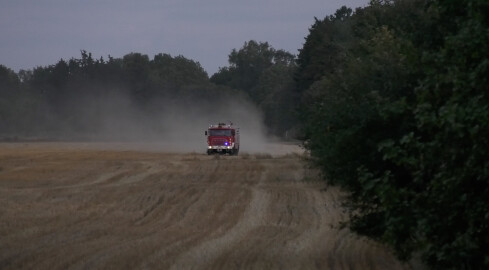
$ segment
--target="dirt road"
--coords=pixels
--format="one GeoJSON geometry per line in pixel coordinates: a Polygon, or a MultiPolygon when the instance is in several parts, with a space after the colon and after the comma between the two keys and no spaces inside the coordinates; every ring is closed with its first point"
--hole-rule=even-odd
{"type": "Polygon", "coordinates": [[[236,157],[207,156],[199,153],[173,154],[160,151],[137,151],[131,148],[109,147],[104,148],[88,144],[73,144],[13,143],[0,145],[0,269],[405,269],[383,247],[340,228],[338,222],[346,218],[340,206],[341,192],[316,180],[315,174],[306,168],[298,155],[243,154],[236,157]]]}

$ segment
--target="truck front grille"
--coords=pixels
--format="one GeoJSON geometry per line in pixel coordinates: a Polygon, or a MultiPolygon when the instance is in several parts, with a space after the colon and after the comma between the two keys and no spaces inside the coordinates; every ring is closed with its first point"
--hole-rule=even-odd
{"type": "Polygon", "coordinates": [[[212,141],[212,145],[217,146],[224,146],[226,141],[225,139],[213,139],[212,141]]]}

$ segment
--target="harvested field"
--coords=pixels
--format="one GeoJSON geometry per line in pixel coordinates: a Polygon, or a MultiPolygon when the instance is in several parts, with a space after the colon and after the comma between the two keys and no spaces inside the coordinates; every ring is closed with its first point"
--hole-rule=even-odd
{"type": "Polygon", "coordinates": [[[161,148],[148,147],[139,152],[136,147],[99,144],[53,143],[2,143],[0,149],[0,269],[406,269],[383,247],[340,228],[338,223],[346,218],[341,206],[341,192],[318,181],[314,173],[306,168],[299,155],[280,152],[269,154],[241,154],[237,156],[209,156],[199,153],[172,153],[161,148]]]}

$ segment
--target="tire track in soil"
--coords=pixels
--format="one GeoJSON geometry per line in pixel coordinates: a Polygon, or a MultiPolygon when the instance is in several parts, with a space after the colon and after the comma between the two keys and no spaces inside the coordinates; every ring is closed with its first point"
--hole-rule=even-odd
{"type": "MultiPolygon", "coordinates": [[[[251,187],[251,198],[246,209],[239,219],[237,224],[227,231],[225,234],[213,239],[208,240],[193,248],[187,251],[179,257],[170,269],[192,269],[196,266],[200,267],[204,267],[214,261],[229,247],[234,245],[247,235],[246,234],[254,228],[261,225],[262,221],[266,218],[266,211],[269,203],[269,199],[266,193],[258,187],[251,187]]],[[[260,177],[261,179],[257,185],[261,183],[266,176],[266,173],[262,173],[260,177]]]]}

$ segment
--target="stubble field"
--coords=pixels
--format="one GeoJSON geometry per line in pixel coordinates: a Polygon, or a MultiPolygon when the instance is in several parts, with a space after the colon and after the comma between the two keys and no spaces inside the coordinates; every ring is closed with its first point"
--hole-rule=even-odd
{"type": "Polygon", "coordinates": [[[308,168],[297,153],[287,153],[290,146],[277,147],[273,154],[250,154],[242,153],[238,156],[208,156],[201,153],[174,153],[157,148],[125,147],[113,144],[50,143],[1,143],[0,148],[0,269],[406,269],[384,247],[341,228],[339,223],[347,218],[341,206],[342,193],[319,180],[315,172],[308,168]]]}

